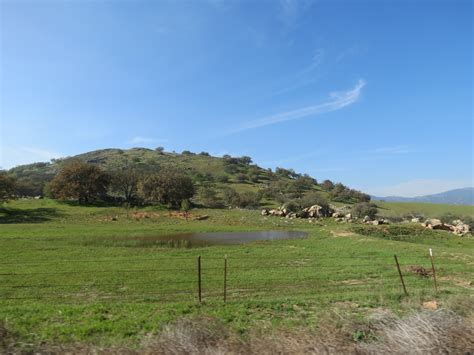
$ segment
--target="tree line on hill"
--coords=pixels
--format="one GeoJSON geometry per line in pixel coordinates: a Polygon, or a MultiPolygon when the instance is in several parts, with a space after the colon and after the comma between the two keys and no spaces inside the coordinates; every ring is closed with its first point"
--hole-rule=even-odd
{"type": "MultiPolygon", "coordinates": [[[[61,200],[75,200],[82,205],[95,202],[124,203],[131,205],[151,205],[156,204],[165,205],[171,208],[179,208],[194,204],[212,208],[223,207],[258,208],[263,200],[273,200],[279,203],[306,205],[310,201],[322,203],[328,199],[322,194],[313,190],[323,190],[330,200],[349,203],[366,202],[370,201],[370,196],[347,187],[340,183],[335,184],[328,179],[319,184],[317,180],[306,174],[300,174],[291,169],[277,167],[274,171],[253,165],[251,157],[232,157],[225,154],[222,159],[224,169],[213,173],[201,173],[192,169],[166,166],[157,166],[151,167],[132,161],[127,161],[113,168],[104,169],[96,162],[89,162],[76,158],[68,158],[61,161],[55,161],[55,169],[48,163],[36,163],[29,166],[31,173],[16,179],[6,172],[0,172],[0,201],[16,197],[33,196],[44,196],[61,200]],[[231,187],[231,180],[241,186],[247,185],[253,187],[248,189],[243,188],[235,189],[231,187]],[[47,173],[37,173],[35,169],[48,168],[47,173]]],[[[201,152],[198,156],[209,157],[209,153],[201,152]]],[[[182,156],[198,154],[185,151],[182,156]]]]}

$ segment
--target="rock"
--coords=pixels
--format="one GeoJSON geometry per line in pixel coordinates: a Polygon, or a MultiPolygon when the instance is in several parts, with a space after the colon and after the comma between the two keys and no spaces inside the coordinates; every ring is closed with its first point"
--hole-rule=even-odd
{"type": "Polygon", "coordinates": [[[345,218],[349,220],[350,219],[352,219],[352,215],[353,214],[349,213],[345,215],[345,218]]]}
{"type": "Polygon", "coordinates": [[[470,226],[467,224],[463,223],[459,223],[455,225],[454,224],[452,231],[455,234],[460,235],[464,235],[470,233],[470,226]]]}
{"type": "Polygon", "coordinates": [[[419,223],[420,222],[420,218],[412,218],[411,221],[413,223],[419,223]]]}
{"type": "Polygon", "coordinates": [[[261,211],[261,215],[264,216],[265,216],[269,215],[269,210],[268,209],[264,209],[261,211]]]}
{"type": "Polygon", "coordinates": [[[464,223],[462,220],[456,219],[458,220],[453,220],[452,223],[454,226],[461,224],[465,224],[464,223]]]}
{"type": "Polygon", "coordinates": [[[438,229],[436,228],[443,225],[443,223],[438,219],[427,219],[422,225],[430,229],[438,229]]]}
{"type": "Polygon", "coordinates": [[[363,221],[362,219],[363,223],[365,223],[372,221],[370,220],[372,219],[368,216],[364,216],[363,221]]]}
{"type": "Polygon", "coordinates": [[[333,212],[331,216],[334,218],[343,218],[344,216],[344,214],[342,212],[336,211],[334,212],[333,212]]]}
{"type": "Polygon", "coordinates": [[[455,234],[460,235],[464,235],[471,232],[470,226],[464,223],[460,220],[455,220],[454,219],[453,224],[446,224],[442,223],[439,219],[430,219],[421,224],[421,225],[426,228],[434,230],[441,230],[450,231],[455,234]]]}

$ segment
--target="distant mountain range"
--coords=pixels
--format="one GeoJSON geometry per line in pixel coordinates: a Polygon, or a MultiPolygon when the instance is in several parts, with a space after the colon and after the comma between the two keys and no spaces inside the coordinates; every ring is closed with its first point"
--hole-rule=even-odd
{"type": "Polygon", "coordinates": [[[436,194],[421,196],[413,197],[411,198],[395,196],[379,197],[375,196],[371,196],[373,200],[381,200],[389,202],[416,202],[429,203],[444,204],[467,205],[474,205],[474,187],[468,187],[464,188],[456,189],[436,194]]]}

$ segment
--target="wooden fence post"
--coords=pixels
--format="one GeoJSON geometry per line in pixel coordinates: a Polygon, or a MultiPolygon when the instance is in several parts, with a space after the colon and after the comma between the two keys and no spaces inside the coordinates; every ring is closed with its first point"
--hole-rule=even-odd
{"type": "Polygon", "coordinates": [[[438,289],[436,277],[436,273],[435,269],[433,255],[432,250],[430,247],[429,251],[431,263],[433,275],[434,284],[435,288],[435,291],[438,292],[438,289]]]}
{"type": "Polygon", "coordinates": [[[202,291],[201,274],[201,256],[198,256],[197,259],[197,264],[198,282],[198,298],[200,304],[202,301],[202,291]]]}
{"type": "Polygon", "coordinates": [[[395,254],[394,257],[398,271],[405,295],[408,296],[408,295],[404,281],[402,274],[397,257],[395,254]]]}
{"type": "Polygon", "coordinates": [[[224,290],[223,297],[224,303],[226,302],[227,298],[227,255],[225,255],[224,262],[224,290]]]}

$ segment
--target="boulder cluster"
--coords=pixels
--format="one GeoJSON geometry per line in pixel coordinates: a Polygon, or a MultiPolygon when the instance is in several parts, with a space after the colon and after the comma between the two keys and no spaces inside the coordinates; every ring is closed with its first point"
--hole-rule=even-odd
{"type": "Polygon", "coordinates": [[[469,225],[458,219],[453,221],[452,224],[443,223],[440,219],[429,219],[424,222],[420,224],[427,229],[437,230],[441,230],[450,231],[457,235],[464,235],[470,233],[471,230],[469,225]]]}
{"type": "Polygon", "coordinates": [[[362,220],[352,215],[350,206],[337,207],[332,205],[328,207],[324,207],[319,205],[313,205],[298,211],[291,211],[284,206],[276,209],[263,209],[260,213],[264,216],[274,216],[291,219],[298,218],[313,219],[329,217],[333,218],[338,222],[342,222],[351,223],[359,221],[365,224],[379,225],[380,224],[387,224],[390,222],[384,218],[373,219],[366,215],[362,220]]]}
{"type": "MultiPolygon", "coordinates": [[[[261,211],[261,215],[266,216],[273,216],[290,219],[298,218],[309,219],[310,223],[314,219],[330,217],[338,222],[351,223],[355,222],[370,225],[383,225],[390,224],[390,221],[384,218],[371,218],[367,216],[360,218],[355,217],[351,212],[351,206],[337,207],[331,204],[329,207],[325,207],[318,205],[311,206],[298,211],[292,211],[284,205],[276,209],[264,209],[261,211]]],[[[402,222],[420,223],[424,227],[428,229],[449,231],[457,235],[465,235],[471,232],[471,229],[469,225],[460,220],[455,220],[450,224],[444,223],[437,219],[429,219],[421,223],[421,218],[414,218],[402,222]]]]}
{"type": "Polygon", "coordinates": [[[290,211],[287,207],[283,206],[277,209],[270,209],[272,210],[264,209],[260,212],[264,216],[275,216],[289,218],[315,218],[330,217],[334,210],[329,207],[325,207],[317,205],[313,205],[313,206],[306,208],[299,211],[290,211]]]}

